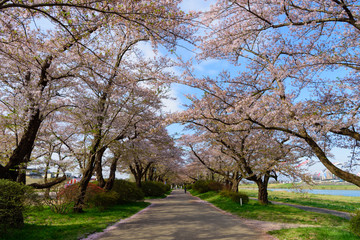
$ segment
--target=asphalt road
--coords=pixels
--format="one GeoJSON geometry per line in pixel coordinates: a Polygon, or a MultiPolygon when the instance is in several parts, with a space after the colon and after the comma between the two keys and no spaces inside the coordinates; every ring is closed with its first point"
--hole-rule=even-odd
{"type": "Polygon", "coordinates": [[[257,229],[256,226],[248,226],[241,219],[222,212],[198,199],[188,194],[184,194],[183,190],[175,190],[166,199],[151,200],[152,205],[140,213],[114,226],[102,233],[93,236],[88,239],[115,240],[190,240],[194,239],[201,240],[211,240],[215,239],[230,240],[245,240],[247,239],[252,240],[269,239],[269,235],[262,233],[261,229],[257,229]]]}

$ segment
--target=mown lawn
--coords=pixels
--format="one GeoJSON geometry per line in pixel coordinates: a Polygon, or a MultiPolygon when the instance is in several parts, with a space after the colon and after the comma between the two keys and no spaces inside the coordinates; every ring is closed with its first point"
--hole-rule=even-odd
{"type": "MultiPolygon", "coordinates": [[[[281,191],[268,191],[270,201],[275,201],[302,205],[329,209],[333,210],[349,212],[353,212],[360,208],[360,197],[352,197],[329,195],[325,195],[305,193],[301,193],[281,191]]],[[[241,189],[239,190],[246,193],[252,197],[257,197],[257,190],[241,189]]]]}
{"type": "Polygon", "coordinates": [[[286,229],[270,232],[272,234],[280,239],[316,239],[320,240],[329,239],[337,239],[341,240],[356,239],[360,239],[360,238],[349,231],[349,221],[345,219],[331,215],[311,212],[306,211],[288,206],[270,204],[266,206],[259,204],[256,200],[251,200],[248,204],[241,206],[227,198],[221,196],[214,192],[209,192],[201,194],[191,191],[193,195],[200,197],[202,199],[207,201],[224,210],[244,218],[254,219],[263,221],[267,221],[287,223],[307,224],[315,226],[311,227],[290,229],[286,229]]]}
{"type": "Polygon", "coordinates": [[[146,202],[135,202],[137,203],[132,203],[115,206],[105,210],[101,210],[94,208],[90,209],[86,209],[84,213],[79,214],[71,213],[62,215],[54,213],[49,209],[45,208],[41,210],[37,209],[34,209],[28,212],[26,218],[24,227],[20,229],[8,229],[6,233],[0,235],[0,240],[74,240],[85,237],[92,233],[101,231],[109,225],[118,221],[126,218],[138,212],[150,204],[146,202]]]}
{"type": "MultiPolygon", "coordinates": [[[[317,184],[309,185],[302,183],[272,183],[274,184],[269,184],[268,188],[281,189],[289,189],[298,188],[311,189],[332,190],[360,190],[360,188],[357,186],[353,184],[317,184]]],[[[257,184],[242,184],[238,187],[243,188],[257,188],[257,184]]]]}

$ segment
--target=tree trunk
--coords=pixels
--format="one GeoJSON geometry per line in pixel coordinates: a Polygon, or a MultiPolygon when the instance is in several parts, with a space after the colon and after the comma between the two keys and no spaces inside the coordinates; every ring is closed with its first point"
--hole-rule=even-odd
{"type": "Polygon", "coordinates": [[[268,188],[268,183],[270,176],[266,173],[263,180],[260,178],[255,181],[258,187],[258,200],[260,204],[265,205],[269,204],[268,195],[267,186],[268,188]]]}
{"type": "Polygon", "coordinates": [[[110,168],[110,172],[109,177],[105,184],[104,189],[110,191],[112,188],[114,184],[115,178],[116,169],[118,160],[118,158],[114,158],[111,164],[110,168]]]}
{"type": "Polygon", "coordinates": [[[20,164],[29,162],[27,156],[31,156],[31,151],[32,153],[34,143],[42,121],[40,114],[40,110],[38,108],[31,117],[18,145],[14,150],[10,157],[8,162],[5,167],[0,166],[0,179],[8,179],[16,181],[19,174],[19,168],[20,164]]]}
{"type": "Polygon", "coordinates": [[[103,177],[102,170],[102,161],[103,155],[106,149],[106,147],[102,147],[96,154],[95,166],[96,176],[98,182],[98,186],[102,188],[104,188],[104,187],[106,183],[103,177]]]}
{"type": "Polygon", "coordinates": [[[95,158],[95,156],[93,155],[88,165],[83,174],[83,176],[79,184],[79,188],[80,192],[75,201],[75,206],[74,204],[73,211],[76,213],[82,213],[84,204],[85,196],[88,184],[90,182],[92,174],[93,174],[95,158]]]}
{"type": "Polygon", "coordinates": [[[233,179],[231,182],[231,188],[230,190],[234,192],[238,192],[239,182],[240,184],[241,178],[239,179],[233,179]]]}
{"type": "Polygon", "coordinates": [[[54,179],[53,181],[42,184],[35,183],[28,185],[36,189],[48,189],[55,185],[60,183],[66,180],[66,175],[62,176],[64,177],[54,179]]]}
{"type": "Polygon", "coordinates": [[[22,184],[26,185],[26,174],[27,164],[22,164],[20,168],[19,169],[18,176],[16,181],[20,183],[24,183],[22,184]]]}
{"type": "Polygon", "coordinates": [[[88,164],[86,168],[83,172],[83,176],[79,184],[79,188],[80,192],[75,201],[75,206],[74,204],[73,210],[75,213],[79,213],[83,212],[83,208],[84,204],[85,196],[88,184],[90,182],[95,166],[97,149],[99,148],[100,143],[101,139],[99,135],[95,137],[93,146],[91,151],[89,152],[91,153],[90,158],[88,164]]]}
{"type": "Polygon", "coordinates": [[[133,175],[135,179],[135,184],[136,182],[137,187],[141,188],[141,183],[142,175],[134,168],[130,165],[129,166],[130,170],[133,175]]]}
{"type": "MultiPolygon", "coordinates": [[[[48,181],[47,172],[48,172],[50,163],[50,159],[49,158],[46,164],[45,170],[44,181],[45,185],[48,181]]],[[[47,188],[44,194],[45,199],[46,198],[49,198],[50,194],[50,188],[47,188]]],[[[50,158],[52,157],[50,156],[49,156],[50,158]]]]}
{"type": "Polygon", "coordinates": [[[151,167],[153,168],[149,168],[148,173],[148,180],[150,181],[154,181],[155,177],[154,175],[155,171],[155,168],[151,167]]]}
{"type": "Polygon", "coordinates": [[[360,187],[360,176],[357,176],[354,174],[344,171],[337,167],[332,163],[329,160],[324,152],[312,138],[306,136],[305,140],[309,145],[312,149],[322,164],[332,173],[338,177],[346,181],[354,184],[359,187],[360,187]]]}

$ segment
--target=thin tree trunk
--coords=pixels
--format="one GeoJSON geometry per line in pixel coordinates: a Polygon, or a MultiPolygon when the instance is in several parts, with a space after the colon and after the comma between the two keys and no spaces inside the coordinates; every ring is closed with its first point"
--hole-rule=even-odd
{"type": "Polygon", "coordinates": [[[79,213],[83,212],[83,208],[84,204],[85,196],[88,184],[90,181],[94,171],[96,159],[96,154],[100,144],[101,139],[100,134],[97,136],[95,136],[94,143],[91,151],[89,152],[91,153],[90,158],[88,164],[86,168],[83,172],[83,176],[79,183],[79,188],[80,192],[75,201],[75,206],[74,204],[73,210],[75,213],[79,213]]]}
{"type": "Polygon", "coordinates": [[[116,169],[118,160],[120,158],[114,158],[111,164],[110,168],[110,172],[109,177],[105,184],[104,189],[110,191],[112,188],[114,184],[115,178],[116,169]]]}
{"type": "MultiPolygon", "coordinates": [[[[47,173],[49,169],[50,161],[49,159],[46,164],[45,170],[44,183],[46,184],[48,181],[47,173]]],[[[50,188],[47,188],[44,194],[44,196],[45,198],[49,198],[50,192],[50,188]]]]}
{"type": "Polygon", "coordinates": [[[73,211],[76,213],[82,213],[84,204],[85,196],[88,184],[90,182],[92,174],[93,174],[95,158],[95,156],[93,155],[87,167],[83,173],[83,176],[81,180],[80,179],[79,188],[80,192],[75,202],[75,204],[73,208],[73,211]]]}
{"type": "MultiPolygon", "coordinates": [[[[26,185],[26,174],[27,164],[25,163],[26,164],[22,164],[20,168],[19,166],[19,174],[18,172],[17,182],[22,183],[25,185],[26,185]]],[[[26,161],[28,162],[28,158],[29,159],[27,155],[26,157],[26,161]]]]}
{"type": "Polygon", "coordinates": [[[141,188],[141,180],[142,176],[137,172],[135,168],[134,168],[130,165],[129,167],[131,172],[133,175],[135,179],[135,184],[136,182],[137,187],[141,188]]]}
{"type": "Polygon", "coordinates": [[[102,170],[102,161],[103,155],[106,149],[106,147],[102,147],[96,154],[96,158],[95,167],[96,177],[98,182],[98,186],[102,188],[104,188],[104,187],[106,183],[103,177],[102,170]]]}
{"type": "Polygon", "coordinates": [[[304,139],[309,145],[320,161],[328,170],[336,176],[346,181],[354,184],[360,187],[360,177],[348,172],[344,171],[337,167],[332,163],[329,160],[324,152],[312,138],[308,137],[304,139]]]}
{"type": "Polygon", "coordinates": [[[62,176],[64,177],[54,179],[53,181],[42,184],[35,183],[28,185],[36,189],[48,189],[55,185],[60,183],[66,180],[66,175],[62,176]]]}

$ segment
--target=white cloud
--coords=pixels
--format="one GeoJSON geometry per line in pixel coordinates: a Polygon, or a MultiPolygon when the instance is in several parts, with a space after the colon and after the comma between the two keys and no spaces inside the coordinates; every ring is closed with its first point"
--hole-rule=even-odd
{"type": "Polygon", "coordinates": [[[169,99],[163,99],[162,101],[163,105],[164,105],[162,110],[167,113],[173,113],[178,112],[184,110],[183,106],[182,108],[182,103],[179,98],[178,95],[177,88],[172,84],[169,92],[168,93],[169,99]]]}
{"type": "Polygon", "coordinates": [[[141,50],[144,55],[145,58],[150,59],[155,58],[153,57],[160,55],[158,54],[162,55],[159,52],[156,54],[153,49],[153,48],[150,43],[151,42],[141,42],[137,44],[137,48],[141,50]]]}

